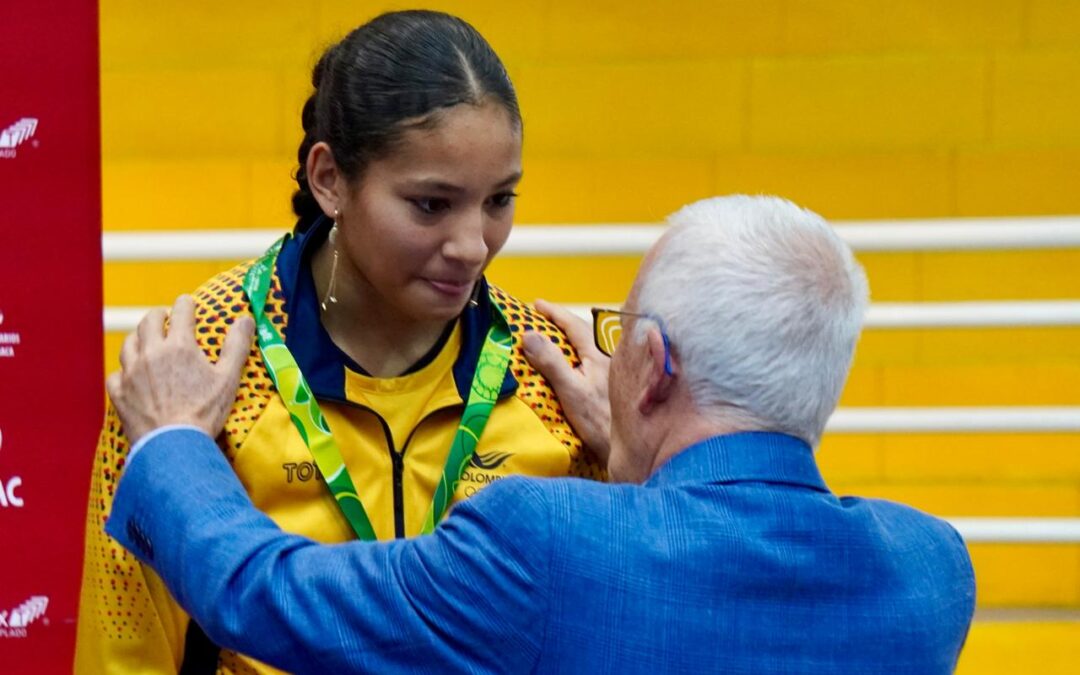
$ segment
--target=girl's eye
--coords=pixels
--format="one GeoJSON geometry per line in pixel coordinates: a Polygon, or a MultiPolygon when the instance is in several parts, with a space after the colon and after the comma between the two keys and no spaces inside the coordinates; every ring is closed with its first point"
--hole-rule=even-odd
{"type": "Polygon", "coordinates": [[[504,208],[510,206],[518,195],[514,192],[498,193],[491,197],[490,201],[492,205],[498,208],[504,208]]]}
{"type": "Polygon", "coordinates": [[[411,203],[424,214],[429,215],[437,214],[450,208],[450,204],[449,200],[441,198],[418,198],[414,199],[410,199],[411,203]]]}

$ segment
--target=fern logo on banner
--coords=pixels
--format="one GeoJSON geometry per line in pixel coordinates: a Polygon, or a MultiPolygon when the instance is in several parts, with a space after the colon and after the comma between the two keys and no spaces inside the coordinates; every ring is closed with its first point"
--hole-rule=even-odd
{"type": "Polygon", "coordinates": [[[49,597],[41,595],[34,595],[19,605],[11,609],[0,610],[0,638],[23,638],[27,637],[29,627],[40,620],[44,625],[48,625],[48,619],[44,618],[49,602],[49,597]]]}
{"type": "MultiPolygon", "coordinates": [[[[33,139],[37,130],[39,120],[37,118],[23,117],[4,129],[0,130],[0,159],[11,159],[17,157],[17,147],[33,139]]],[[[32,144],[36,147],[37,141],[33,140],[32,144]]]]}

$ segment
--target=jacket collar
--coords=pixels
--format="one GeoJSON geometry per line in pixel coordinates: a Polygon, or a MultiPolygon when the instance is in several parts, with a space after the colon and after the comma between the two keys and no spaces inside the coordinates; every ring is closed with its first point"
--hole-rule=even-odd
{"type": "Polygon", "coordinates": [[[802,440],[783,434],[767,432],[744,432],[735,434],[715,436],[688,447],[671,458],[646,481],[645,485],[651,487],[671,487],[699,484],[746,482],[780,483],[803,486],[825,492],[829,491],[816,464],[812,448],[802,440]]]}
{"type": "MultiPolygon", "coordinates": [[[[345,400],[345,368],[362,373],[362,368],[334,344],[321,322],[318,297],[310,267],[311,256],[328,237],[333,222],[324,216],[316,220],[307,230],[288,238],[277,259],[277,272],[285,299],[285,308],[288,318],[285,341],[316,397],[345,400]]],[[[461,349],[453,366],[454,382],[462,401],[466,401],[482,347],[495,311],[486,280],[481,279],[476,306],[467,305],[459,319],[461,326],[461,349]]],[[[508,368],[499,396],[503,398],[515,392],[518,383],[508,368]]]]}

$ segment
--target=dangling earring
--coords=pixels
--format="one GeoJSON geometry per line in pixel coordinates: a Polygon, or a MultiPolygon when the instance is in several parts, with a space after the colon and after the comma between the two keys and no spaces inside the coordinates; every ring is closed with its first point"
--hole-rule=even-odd
{"type": "Polygon", "coordinates": [[[478,281],[474,286],[473,291],[467,304],[471,307],[477,307],[479,303],[480,284],[478,281]]]}
{"type": "Polygon", "coordinates": [[[333,256],[330,279],[326,294],[321,303],[321,307],[324,312],[328,310],[328,303],[333,304],[337,304],[337,299],[334,292],[336,283],[336,271],[339,255],[336,241],[338,230],[338,220],[340,217],[340,211],[335,208],[334,215],[334,224],[328,236],[330,244],[333,248],[333,256]]]}

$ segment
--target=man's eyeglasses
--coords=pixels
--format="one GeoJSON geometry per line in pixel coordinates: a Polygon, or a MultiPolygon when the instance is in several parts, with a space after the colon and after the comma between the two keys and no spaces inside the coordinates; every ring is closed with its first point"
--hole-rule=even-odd
{"type": "Polygon", "coordinates": [[[597,348],[600,352],[608,356],[612,356],[622,337],[623,330],[622,317],[626,316],[640,318],[655,322],[659,329],[663,340],[665,351],[665,357],[664,370],[669,376],[674,375],[671,359],[670,340],[667,333],[665,324],[661,318],[652,314],[628,312],[615,309],[592,307],[594,341],[597,348]]]}

